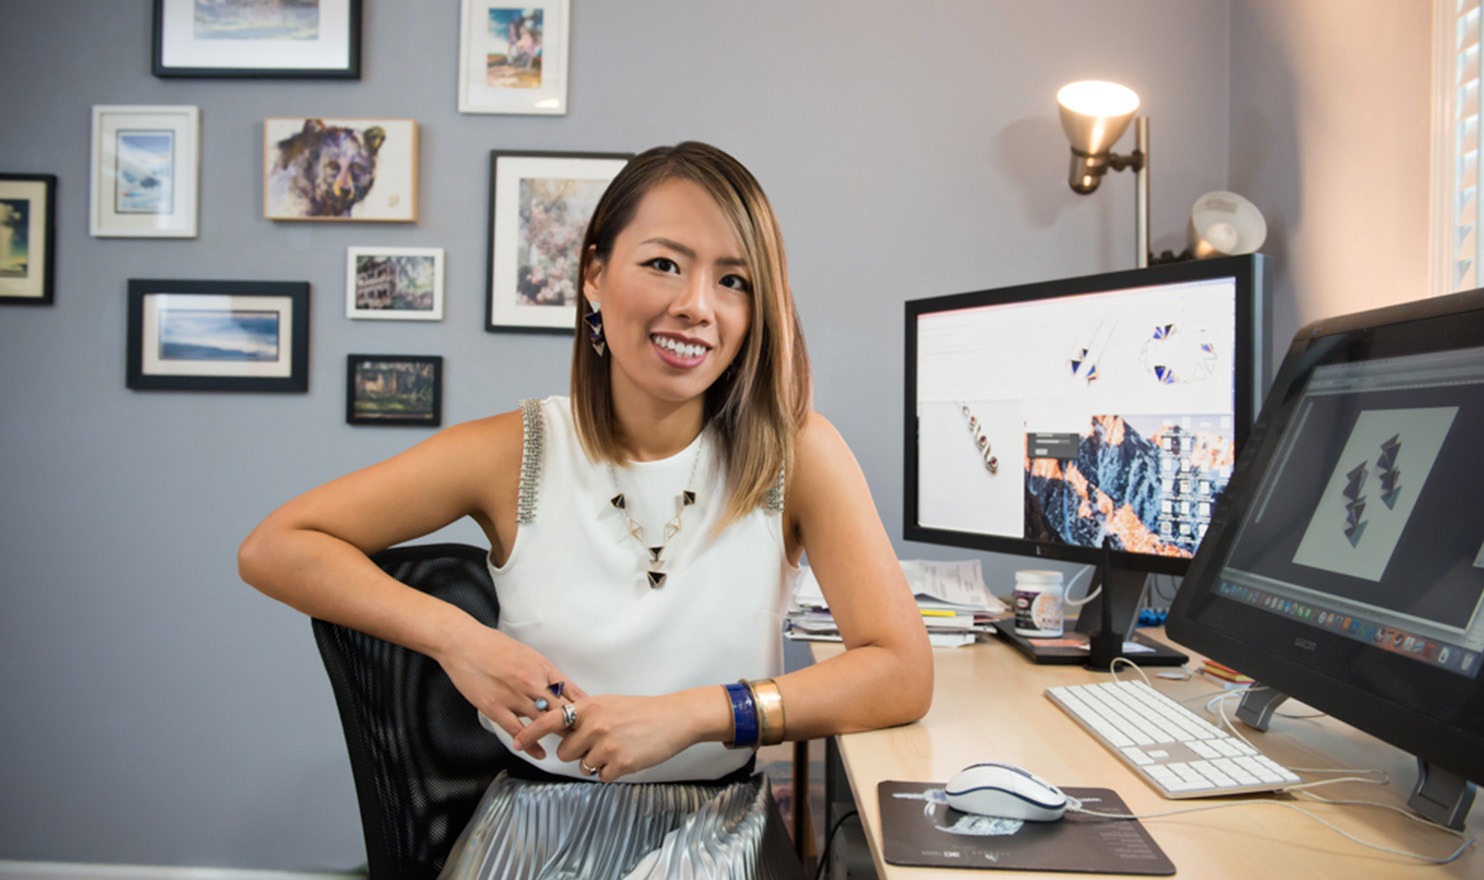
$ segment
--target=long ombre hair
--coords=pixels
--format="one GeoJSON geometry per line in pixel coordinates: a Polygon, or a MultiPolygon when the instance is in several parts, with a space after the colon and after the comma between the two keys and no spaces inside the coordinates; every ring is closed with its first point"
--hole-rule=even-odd
{"type": "Polygon", "coordinates": [[[705,418],[716,426],[724,457],[730,496],[722,524],[734,522],[765,502],[781,477],[792,472],[796,437],[812,406],[812,378],[801,328],[788,283],[783,242],[772,206],[752,173],[727,153],[697,141],[645,150],[626,164],[601,197],[585,234],[578,283],[578,312],[571,378],[571,394],[578,435],[589,456],[617,464],[625,461],[615,418],[607,358],[596,353],[591,344],[584,316],[591,309],[583,290],[592,261],[607,262],[619,233],[633,220],[643,197],[657,185],[677,177],[699,184],[713,199],[741,246],[751,282],[753,318],[746,340],[732,364],[705,393],[705,418]]]}

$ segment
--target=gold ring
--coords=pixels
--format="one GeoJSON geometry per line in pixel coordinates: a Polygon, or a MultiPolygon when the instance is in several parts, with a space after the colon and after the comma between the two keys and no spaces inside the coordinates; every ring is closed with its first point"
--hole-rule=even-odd
{"type": "Polygon", "coordinates": [[[579,758],[579,769],[584,775],[593,776],[597,776],[601,769],[601,767],[591,767],[587,765],[584,758],[579,758]]]}

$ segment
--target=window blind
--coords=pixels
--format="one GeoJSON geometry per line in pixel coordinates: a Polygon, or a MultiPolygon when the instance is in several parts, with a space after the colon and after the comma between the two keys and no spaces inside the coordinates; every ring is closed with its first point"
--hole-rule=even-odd
{"type": "Polygon", "coordinates": [[[1438,116],[1434,190],[1435,206],[1435,288],[1444,293],[1484,286],[1484,262],[1481,258],[1480,239],[1484,216],[1479,190],[1481,101],[1480,62],[1481,40],[1481,0],[1435,0],[1435,111],[1438,116]]]}

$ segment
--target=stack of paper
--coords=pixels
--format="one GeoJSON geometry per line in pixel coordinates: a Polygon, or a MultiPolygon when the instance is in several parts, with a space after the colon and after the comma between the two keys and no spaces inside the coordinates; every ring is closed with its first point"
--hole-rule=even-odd
{"type": "MultiPolygon", "coordinates": [[[[1010,611],[1005,603],[990,593],[983,580],[980,560],[956,562],[914,560],[902,561],[901,565],[916,599],[933,644],[937,646],[955,646],[972,643],[978,633],[994,633],[992,621],[1010,611]]],[[[792,639],[841,641],[841,637],[820,586],[811,569],[806,568],[801,575],[786,617],[785,634],[792,639]]]]}

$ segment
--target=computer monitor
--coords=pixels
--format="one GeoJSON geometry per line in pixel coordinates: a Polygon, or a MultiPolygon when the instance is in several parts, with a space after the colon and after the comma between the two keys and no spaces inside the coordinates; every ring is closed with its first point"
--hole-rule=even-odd
{"type": "Polygon", "coordinates": [[[1276,694],[1291,696],[1418,756],[1423,778],[1411,804],[1427,815],[1461,827],[1476,782],[1484,779],[1484,521],[1484,470],[1479,464],[1484,434],[1484,290],[1315,322],[1297,334],[1171,609],[1166,631],[1178,642],[1251,676],[1267,688],[1244,703],[1238,717],[1265,728],[1276,694]]]}
{"type": "MultiPolygon", "coordinates": [[[[906,302],[904,526],[905,539],[1097,565],[1107,558],[1103,578],[1119,630],[1129,631],[1148,573],[1183,574],[1203,536],[1266,386],[1270,260],[1257,254],[1040,282],[906,302]]],[[[1037,647],[1000,627],[1037,662],[1082,662],[1088,652],[1037,647]]],[[[1083,625],[1100,613],[1101,600],[1084,611],[1083,625]]],[[[1164,650],[1166,662],[1183,661],[1183,655],[1164,650]]]]}

